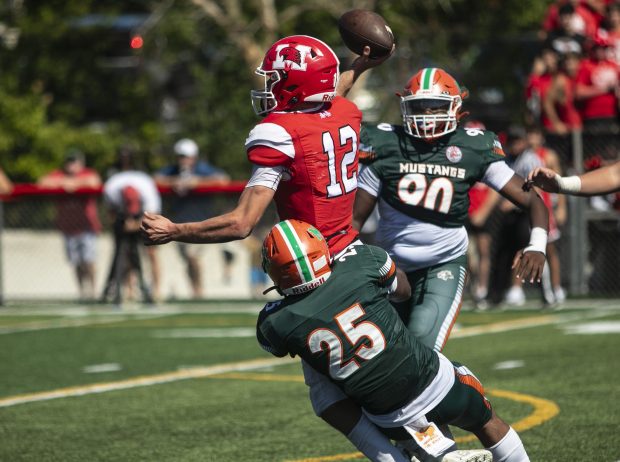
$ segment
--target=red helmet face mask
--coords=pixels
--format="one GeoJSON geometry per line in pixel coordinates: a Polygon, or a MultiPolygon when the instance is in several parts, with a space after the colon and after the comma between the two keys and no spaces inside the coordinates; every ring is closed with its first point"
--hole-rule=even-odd
{"type": "Polygon", "coordinates": [[[256,69],[256,74],[264,77],[264,89],[251,91],[252,104],[257,115],[263,115],[273,111],[282,111],[293,110],[302,103],[309,102],[323,102],[330,101],[334,98],[339,74],[339,60],[329,46],[319,40],[309,36],[298,35],[284,38],[273,44],[267,52],[260,67],[256,69]]]}
{"type": "Polygon", "coordinates": [[[400,95],[401,103],[401,109],[405,131],[412,136],[429,140],[437,138],[456,130],[461,113],[462,100],[468,95],[467,90],[462,90],[456,81],[450,74],[439,68],[425,68],[414,75],[407,84],[403,95],[400,95]]]}

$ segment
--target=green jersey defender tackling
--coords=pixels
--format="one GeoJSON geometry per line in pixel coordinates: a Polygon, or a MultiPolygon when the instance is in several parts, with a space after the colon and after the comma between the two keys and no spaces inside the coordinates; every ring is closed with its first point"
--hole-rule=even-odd
{"type": "Polygon", "coordinates": [[[366,416],[392,438],[406,444],[414,439],[431,455],[448,460],[460,460],[444,454],[454,446],[439,434],[435,425],[447,424],[456,425],[475,434],[488,451],[480,450],[479,461],[494,461],[523,462],[529,459],[516,432],[497,416],[486,398],[481,384],[466,367],[450,362],[445,356],[425,346],[409,332],[387,299],[389,293],[407,296],[411,288],[385,251],[377,247],[362,245],[351,245],[332,262],[327,244],[317,229],[298,220],[287,220],[275,225],[263,243],[263,266],[284,298],[267,304],[258,316],[257,337],[262,348],[279,357],[289,355],[302,357],[305,363],[337,385],[345,394],[361,406],[366,416]]]}

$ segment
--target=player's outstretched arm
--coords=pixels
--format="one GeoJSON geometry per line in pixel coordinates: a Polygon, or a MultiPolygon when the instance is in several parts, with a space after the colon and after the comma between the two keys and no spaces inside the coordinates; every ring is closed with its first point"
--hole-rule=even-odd
{"type": "Polygon", "coordinates": [[[374,59],[369,58],[371,51],[369,45],[364,48],[363,54],[354,60],[349,70],[345,71],[340,74],[338,84],[336,88],[336,95],[346,97],[349,92],[361,74],[367,70],[377,66],[381,64],[389,58],[394,53],[395,45],[394,45],[391,52],[386,56],[374,59]]]}
{"type": "Polygon", "coordinates": [[[513,261],[512,269],[516,268],[516,276],[521,279],[531,282],[540,282],[545,262],[545,251],[547,243],[548,223],[548,211],[539,195],[533,190],[526,190],[525,186],[526,182],[523,178],[515,174],[505,186],[499,192],[506,198],[523,209],[529,211],[529,215],[531,228],[530,241],[528,246],[518,252],[513,261]]]}
{"type": "Polygon", "coordinates": [[[539,187],[544,190],[550,192],[557,192],[565,194],[585,196],[601,195],[620,191],[620,161],[615,163],[592,171],[579,176],[562,177],[552,170],[545,168],[535,168],[528,176],[528,185],[539,187]]]}
{"type": "Polygon", "coordinates": [[[243,239],[249,235],[263,214],[275,194],[275,190],[262,186],[253,186],[245,189],[240,198],[237,207],[231,212],[199,222],[185,223],[175,223],[160,215],[145,213],[141,225],[141,231],[145,245],[158,245],[173,241],[192,243],[209,243],[226,242],[243,239]]]}

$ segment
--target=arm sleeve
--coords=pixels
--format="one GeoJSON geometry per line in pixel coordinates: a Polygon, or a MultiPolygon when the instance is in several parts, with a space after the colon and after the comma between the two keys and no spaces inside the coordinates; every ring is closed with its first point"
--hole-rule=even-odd
{"type": "Polygon", "coordinates": [[[481,181],[496,191],[500,191],[510,180],[514,176],[515,172],[507,165],[505,161],[500,161],[489,164],[481,181]]]}
{"type": "Polygon", "coordinates": [[[358,178],[358,187],[364,190],[374,197],[378,197],[381,190],[382,183],[377,174],[376,174],[371,166],[363,166],[358,178]]]}
{"type": "Polygon", "coordinates": [[[386,251],[378,247],[372,246],[367,246],[375,260],[375,276],[377,281],[380,286],[388,288],[388,293],[392,293],[396,288],[396,267],[393,261],[386,251]]]}
{"type": "Polygon", "coordinates": [[[264,166],[289,165],[295,157],[295,149],[292,137],[282,126],[272,123],[260,123],[250,133],[246,139],[245,146],[249,161],[255,164],[264,166]]]}
{"type": "Polygon", "coordinates": [[[262,330],[266,328],[266,322],[268,315],[268,310],[266,306],[259,314],[257,322],[257,326],[256,330],[257,340],[260,346],[266,351],[277,357],[284,357],[289,353],[284,348],[276,346],[271,342],[269,340],[262,330]]]}
{"type": "Polygon", "coordinates": [[[246,187],[261,186],[267,187],[275,191],[278,187],[283,175],[285,168],[281,166],[270,167],[254,166],[253,172],[252,176],[246,185],[246,187]]]}

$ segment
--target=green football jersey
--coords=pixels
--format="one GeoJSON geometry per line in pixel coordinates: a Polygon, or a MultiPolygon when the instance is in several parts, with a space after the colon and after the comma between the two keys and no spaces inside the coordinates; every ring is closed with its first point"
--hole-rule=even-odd
{"type": "Polygon", "coordinates": [[[382,414],[398,409],[419,395],[436,376],[440,361],[436,353],[420,343],[411,335],[387,299],[387,292],[395,276],[395,266],[385,251],[377,247],[362,245],[350,245],[334,263],[331,275],[327,281],[309,293],[297,296],[289,296],[281,300],[267,304],[260,314],[257,325],[257,337],[262,346],[276,356],[295,355],[302,358],[317,371],[329,377],[351,398],[371,413],[382,414]]]}
{"type": "Polygon", "coordinates": [[[360,150],[373,153],[375,160],[369,167],[382,182],[380,197],[397,210],[413,218],[444,227],[458,227],[463,226],[467,217],[469,202],[468,192],[474,183],[481,180],[489,164],[506,159],[501,144],[493,132],[476,129],[465,129],[459,128],[431,143],[408,135],[401,126],[385,124],[376,125],[362,125],[360,150]]]}

